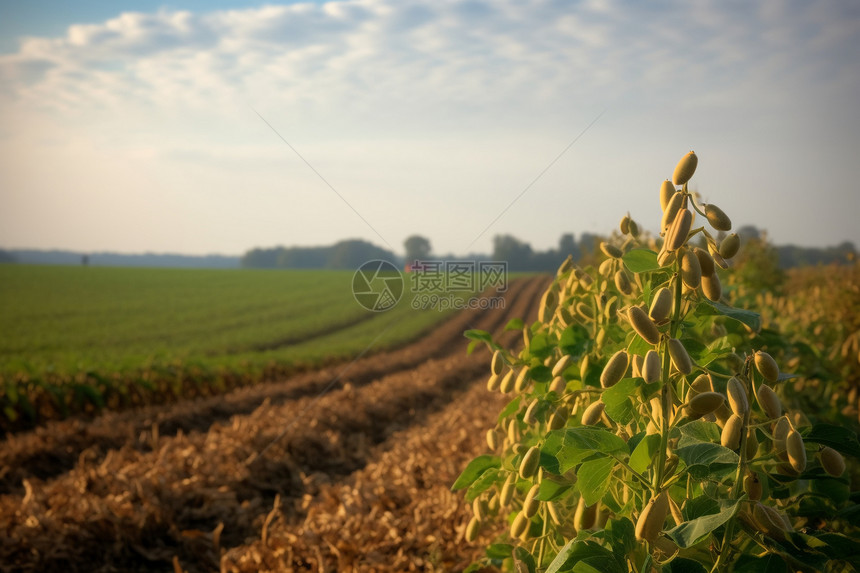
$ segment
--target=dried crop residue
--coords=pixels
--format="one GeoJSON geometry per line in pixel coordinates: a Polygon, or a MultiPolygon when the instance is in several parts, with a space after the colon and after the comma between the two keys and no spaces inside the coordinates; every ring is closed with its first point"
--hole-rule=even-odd
{"type": "MultiPolygon", "coordinates": [[[[222,566],[248,569],[256,559],[287,559],[272,554],[272,547],[291,547],[291,563],[350,569],[450,569],[469,562],[475,548],[461,540],[466,512],[461,498],[447,491],[465,461],[483,449],[481,412],[497,410],[483,386],[489,360],[485,350],[466,357],[462,326],[499,332],[509,318],[533,316],[545,279],[530,279],[518,289],[511,288],[506,312],[463,312],[416,345],[357,362],[331,392],[316,400],[317,389],[306,391],[292,379],[269,387],[274,397],[268,401],[248,390],[225,398],[221,409],[206,401],[129,413],[92,422],[99,430],[81,426],[73,442],[63,441],[63,422],[7,441],[0,446],[9,492],[0,496],[0,571],[218,571],[222,566]],[[4,466],[12,460],[27,460],[24,443],[41,452],[40,475],[26,464],[4,466]],[[51,456],[62,452],[61,466],[50,469],[51,456]],[[253,458],[283,432],[284,436],[260,457],[253,458]],[[183,407],[193,423],[182,425],[183,407]],[[331,539],[337,528],[342,532],[337,544],[331,539]],[[106,420],[116,425],[113,441],[106,420]]],[[[301,379],[314,386],[313,377],[301,379]]]]}
{"type": "Polygon", "coordinates": [[[482,384],[474,384],[468,392],[422,426],[410,428],[391,437],[394,446],[343,483],[322,486],[316,496],[305,498],[306,516],[298,521],[281,512],[267,528],[266,541],[261,540],[227,551],[222,566],[228,572],[284,571],[309,569],[316,571],[443,571],[462,570],[480,554],[480,543],[468,544],[464,541],[465,526],[471,516],[460,493],[452,493],[450,487],[469,459],[485,450],[484,434],[493,423],[494,413],[507,401],[502,394],[489,395],[482,384]]]}

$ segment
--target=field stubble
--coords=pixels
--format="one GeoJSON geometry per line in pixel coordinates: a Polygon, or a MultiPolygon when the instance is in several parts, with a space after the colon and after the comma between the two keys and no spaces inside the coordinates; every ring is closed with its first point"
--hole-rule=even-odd
{"type": "Polygon", "coordinates": [[[361,359],[346,367],[332,390],[317,400],[317,395],[339,372],[334,367],[216,398],[103,416],[93,422],[59,421],[29,433],[9,437],[0,446],[3,494],[0,498],[0,568],[4,571],[162,571],[171,567],[188,571],[247,571],[315,568],[319,570],[446,570],[467,565],[474,550],[461,542],[466,511],[449,487],[464,462],[483,450],[483,431],[499,404],[488,405],[477,379],[482,378],[486,356],[466,356],[462,332],[472,327],[499,332],[509,317],[534,317],[545,278],[514,281],[507,294],[506,312],[470,310],[458,314],[424,338],[401,349],[361,359]],[[284,436],[253,462],[245,464],[280,435],[291,422],[284,436]]]}

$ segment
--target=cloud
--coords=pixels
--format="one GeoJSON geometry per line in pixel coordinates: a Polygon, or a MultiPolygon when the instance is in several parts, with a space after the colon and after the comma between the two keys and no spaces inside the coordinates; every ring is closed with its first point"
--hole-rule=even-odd
{"type": "MultiPolygon", "coordinates": [[[[739,155],[755,145],[788,151],[781,164],[797,159],[797,165],[778,173],[773,185],[807,187],[815,177],[798,171],[801,157],[815,157],[823,171],[837,174],[830,189],[857,179],[830,151],[857,149],[860,120],[854,110],[860,89],[855,60],[860,38],[860,12],[855,1],[768,0],[762,3],[666,0],[651,2],[540,0],[349,0],[340,2],[288,4],[206,12],[172,11],[124,13],[104,22],[72,25],[62,37],[23,39],[16,53],[0,55],[0,141],[40,157],[36,124],[50,136],[85,142],[94,171],[98,154],[145,158],[146,170],[162,173],[211,171],[209,186],[231,179],[226,170],[248,166],[265,171],[270,180],[307,170],[252,113],[257,109],[329,176],[355,190],[357,204],[377,191],[402,213],[419,194],[434,189],[432,217],[458,220],[464,227],[493,217],[477,211],[516,195],[601,109],[610,108],[588,140],[589,150],[576,148],[580,163],[560,162],[540,183],[561,198],[575,175],[581,189],[604,187],[607,171],[624,187],[624,169],[604,159],[623,152],[627,169],[636,170],[667,146],[671,156],[698,140],[739,155]],[[472,205],[454,213],[444,211],[444,201],[472,205]]],[[[552,211],[522,203],[517,211],[548,219],[539,247],[551,245],[560,233],[571,228],[604,231],[604,218],[616,220],[615,205],[598,205],[574,224],[562,209],[552,211]]],[[[466,230],[438,250],[456,250],[475,236],[466,230]]],[[[730,176],[702,184],[731,186],[730,176]]]]}
{"type": "Polygon", "coordinates": [[[759,10],[742,4],[668,2],[643,4],[612,1],[572,4],[545,0],[485,2],[357,0],[319,4],[268,5],[257,8],[199,13],[163,10],[153,13],[124,13],[103,23],[70,26],[64,38],[25,38],[17,54],[0,56],[6,96],[67,113],[70,106],[127,105],[131,102],[198,106],[205,99],[216,105],[244,100],[303,105],[314,99],[322,106],[341,104],[357,111],[403,108],[406,100],[444,116],[453,106],[480,107],[498,114],[515,103],[559,109],[564,99],[588,103],[634,93],[660,99],[682,89],[709,95],[711,101],[743,91],[773,87],[811,88],[809,82],[847,82],[846,52],[858,36],[858,16],[850,4],[765,2],[759,10]],[[74,104],[56,93],[75,92],[74,104]]]}
{"type": "Polygon", "coordinates": [[[50,70],[57,65],[52,60],[35,57],[23,57],[16,55],[15,56],[7,57],[0,67],[0,78],[2,82],[0,89],[9,95],[13,95],[17,86],[34,84],[42,78],[50,70]]]}

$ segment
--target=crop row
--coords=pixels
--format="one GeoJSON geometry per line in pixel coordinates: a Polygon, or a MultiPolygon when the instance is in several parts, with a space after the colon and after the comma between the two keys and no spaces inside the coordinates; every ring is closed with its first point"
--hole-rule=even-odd
{"type": "MultiPolygon", "coordinates": [[[[784,277],[769,289],[757,289],[746,281],[733,280],[729,290],[734,304],[760,308],[764,326],[762,334],[774,354],[791,368],[798,369],[802,364],[807,375],[786,389],[787,397],[806,411],[824,419],[835,420],[857,427],[860,420],[860,264],[836,265],[797,268],[789,270],[784,277]]],[[[746,274],[747,261],[741,261],[737,274],[742,277],[746,274]]],[[[753,244],[751,248],[764,248],[753,244]]]]}
{"type": "Polygon", "coordinates": [[[100,411],[215,394],[243,385],[398,345],[416,338],[450,315],[451,311],[413,310],[408,286],[399,305],[384,313],[368,312],[355,301],[350,290],[352,273],[331,271],[233,271],[5,266],[0,266],[0,319],[4,325],[0,339],[0,430],[6,431],[77,413],[92,414],[100,411]]]}

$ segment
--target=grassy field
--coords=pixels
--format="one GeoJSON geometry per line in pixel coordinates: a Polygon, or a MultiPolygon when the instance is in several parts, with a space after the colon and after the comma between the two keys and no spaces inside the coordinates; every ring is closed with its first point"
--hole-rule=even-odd
{"type": "Polygon", "coordinates": [[[451,313],[432,310],[412,310],[408,284],[401,302],[391,311],[373,314],[356,303],[351,291],[352,271],[278,271],[157,269],[0,265],[0,397],[7,419],[38,416],[38,409],[57,401],[59,410],[75,410],[144,402],[222,390],[219,386],[241,384],[265,376],[355,356],[370,347],[372,351],[389,348],[417,337],[451,313]]]}

